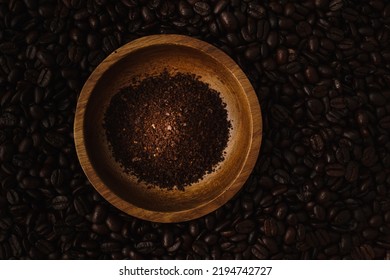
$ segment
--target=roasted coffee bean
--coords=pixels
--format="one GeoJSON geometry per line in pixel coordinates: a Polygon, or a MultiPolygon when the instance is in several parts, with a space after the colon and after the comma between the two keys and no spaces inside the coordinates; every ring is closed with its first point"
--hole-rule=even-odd
{"type": "Polygon", "coordinates": [[[333,222],[337,225],[341,225],[346,223],[350,220],[351,216],[349,211],[347,210],[342,210],[334,217],[333,222]]]}
{"type": "Polygon", "coordinates": [[[260,47],[257,45],[252,45],[252,46],[246,49],[245,53],[245,57],[250,60],[256,60],[259,56],[261,52],[260,47]]]}
{"type": "Polygon", "coordinates": [[[30,176],[25,176],[27,177],[23,178],[21,185],[26,189],[33,189],[38,187],[41,186],[42,183],[40,179],[30,176]]]}
{"type": "Polygon", "coordinates": [[[305,73],[306,79],[307,79],[309,83],[316,84],[319,80],[319,76],[317,71],[315,67],[311,66],[310,66],[306,68],[305,73]]]}
{"type": "Polygon", "coordinates": [[[8,203],[12,205],[18,204],[20,202],[20,198],[18,192],[14,191],[16,190],[10,189],[7,193],[6,195],[8,203]]]}
{"type": "Polygon", "coordinates": [[[120,218],[114,215],[109,215],[106,220],[106,224],[110,230],[114,232],[118,232],[121,231],[122,227],[122,222],[120,218]]]}
{"type": "Polygon", "coordinates": [[[230,12],[226,11],[224,11],[220,14],[219,18],[221,22],[222,25],[227,32],[233,32],[238,28],[238,24],[237,20],[234,15],[230,12]]]}
{"type": "Polygon", "coordinates": [[[359,171],[359,167],[358,163],[354,161],[350,161],[347,165],[345,172],[345,177],[347,181],[352,182],[356,181],[358,178],[359,171]]]}
{"type": "Polygon", "coordinates": [[[46,68],[45,68],[41,70],[37,78],[37,84],[41,87],[47,87],[51,81],[52,77],[52,71],[50,69],[46,68]]]}
{"type": "Polygon", "coordinates": [[[213,11],[215,14],[219,14],[221,12],[229,5],[229,1],[225,0],[221,0],[217,1],[214,7],[213,11]]]}
{"type": "Polygon", "coordinates": [[[320,134],[315,134],[310,137],[310,143],[311,147],[313,150],[318,152],[323,150],[324,146],[324,142],[320,134]]]}
{"type": "Polygon", "coordinates": [[[288,244],[286,245],[292,244],[295,240],[296,236],[296,232],[295,228],[290,226],[287,230],[285,234],[284,239],[285,244],[288,244]]]}
{"type": "Polygon", "coordinates": [[[206,16],[211,13],[211,8],[209,4],[206,2],[197,2],[194,4],[194,8],[193,8],[196,13],[202,16],[206,16]]]}
{"type": "Polygon", "coordinates": [[[254,229],[255,225],[255,223],[253,221],[249,220],[244,220],[240,222],[235,226],[235,230],[239,233],[249,233],[254,229]]]}
{"type": "Polygon", "coordinates": [[[116,251],[120,251],[122,249],[122,245],[118,242],[105,242],[100,245],[100,248],[103,253],[111,253],[116,251]]]}
{"type": "Polygon", "coordinates": [[[271,218],[270,219],[266,219],[264,222],[264,229],[263,229],[266,236],[276,236],[278,232],[278,230],[277,226],[276,221],[271,218]]]}
{"type": "Polygon", "coordinates": [[[326,166],[326,174],[331,177],[339,177],[344,176],[345,172],[345,169],[343,165],[335,163],[336,164],[330,164],[326,166]]]}
{"type": "Polygon", "coordinates": [[[313,113],[311,114],[319,115],[317,114],[322,114],[324,110],[324,106],[322,102],[320,100],[316,99],[310,99],[307,101],[307,105],[308,109],[313,113]]]}
{"type": "Polygon", "coordinates": [[[69,201],[67,197],[65,196],[55,196],[52,201],[52,205],[55,210],[64,210],[68,207],[69,203],[69,201]]]}
{"type": "Polygon", "coordinates": [[[309,23],[305,21],[300,21],[296,26],[296,30],[299,36],[304,37],[308,37],[312,32],[312,28],[309,23]]]}
{"type": "Polygon", "coordinates": [[[200,241],[195,241],[192,245],[192,250],[197,254],[203,257],[207,256],[208,255],[208,251],[207,246],[204,242],[200,241]]]}
{"type": "Polygon", "coordinates": [[[51,179],[50,177],[51,184],[55,187],[61,187],[65,182],[65,172],[61,169],[55,169],[51,174],[51,179]]]}
{"type": "Polygon", "coordinates": [[[47,51],[41,50],[37,52],[36,57],[40,60],[42,64],[46,66],[50,66],[54,64],[55,60],[55,59],[51,53],[47,51]]]}
{"type": "Polygon", "coordinates": [[[178,5],[178,10],[181,16],[183,16],[185,18],[190,18],[193,14],[194,13],[192,8],[191,7],[188,3],[187,1],[180,1],[178,5]]]}
{"type": "Polygon", "coordinates": [[[251,250],[252,255],[257,259],[259,259],[263,260],[268,259],[269,255],[267,248],[259,244],[256,244],[251,250]]]}
{"type": "Polygon", "coordinates": [[[267,39],[266,41],[268,46],[272,49],[276,47],[278,45],[279,41],[278,33],[275,31],[271,31],[268,35],[267,39]]]}
{"type": "Polygon", "coordinates": [[[248,15],[256,19],[261,19],[265,17],[266,13],[266,9],[262,6],[258,4],[253,3],[255,2],[250,2],[248,5],[248,12],[247,10],[248,15]]]}
{"type": "Polygon", "coordinates": [[[312,91],[312,95],[317,98],[321,98],[326,96],[328,94],[328,90],[326,86],[324,86],[318,85],[320,86],[315,86],[312,91]]]}
{"type": "Polygon", "coordinates": [[[362,162],[364,166],[369,167],[373,166],[376,162],[377,162],[378,158],[375,151],[374,147],[370,146],[366,148],[365,148],[363,152],[362,158],[362,162]]]}
{"type": "Polygon", "coordinates": [[[90,205],[89,207],[89,202],[83,196],[79,196],[74,199],[73,204],[76,211],[79,215],[84,216],[89,213],[91,212],[90,205]]]}
{"type": "Polygon", "coordinates": [[[297,62],[292,62],[286,65],[286,69],[287,73],[292,74],[294,74],[300,71],[301,69],[301,64],[297,62]]]}

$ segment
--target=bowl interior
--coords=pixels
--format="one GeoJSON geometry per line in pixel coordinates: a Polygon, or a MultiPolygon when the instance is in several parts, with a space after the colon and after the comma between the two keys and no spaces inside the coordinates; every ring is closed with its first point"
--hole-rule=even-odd
{"type": "Polygon", "coordinates": [[[91,92],[90,97],[86,105],[83,123],[85,147],[91,165],[99,179],[107,188],[97,189],[106,199],[110,200],[111,191],[116,199],[120,198],[119,208],[135,216],[143,218],[139,208],[154,212],[164,213],[185,211],[199,207],[229,193],[229,189],[240,173],[250,150],[253,124],[251,114],[250,105],[244,90],[239,81],[228,68],[205,52],[188,46],[169,44],[159,44],[137,49],[123,56],[103,72],[91,92]],[[180,72],[192,73],[197,75],[212,88],[220,92],[223,100],[227,105],[228,116],[232,123],[232,127],[224,161],[220,164],[215,172],[207,175],[199,182],[187,187],[182,191],[175,189],[171,190],[161,189],[157,187],[148,187],[133,176],[125,173],[121,167],[114,159],[108,144],[103,126],[104,113],[110,102],[112,96],[121,88],[130,85],[134,77],[142,77],[160,73],[165,70],[171,73],[180,72]]]}

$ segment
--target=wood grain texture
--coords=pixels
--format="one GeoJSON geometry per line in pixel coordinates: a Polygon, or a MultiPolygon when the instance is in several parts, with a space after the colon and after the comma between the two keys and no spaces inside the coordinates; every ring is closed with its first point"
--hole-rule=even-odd
{"type": "Polygon", "coordinates": [[[213,211],[224,204],[238,192],[249,176],[257,160],[262,138],[262,121],[260,107],[255,93],[248,79],[235,62],[223,52],[209,44],[190,37],[179,35],[154,35],[141,38],[127,44],[115,51],[98,66],[86,82],[81,92],[77,106],[74,125],[74,136],[77,153],[82,167],[89,180],[98,192],[113,205],[129,214],[142,219],[158,222],[177,222],[195,219],[213,211]],[[104,113],[112,97],[119,89],[132,83],[133,77],[143,77],[161,73],[165,68],[169,73],[184,72],[196,74],[214,89],[220,92],[223,100],[227,105],[228,114],[233,126],[224,161],[219,165],[216,171],[205,176],[203,180],[186,188],[185,191],[161,189],[157,187],[148,187],[133,176],[126,174],[112,156],[103,126],[104,113]]]}

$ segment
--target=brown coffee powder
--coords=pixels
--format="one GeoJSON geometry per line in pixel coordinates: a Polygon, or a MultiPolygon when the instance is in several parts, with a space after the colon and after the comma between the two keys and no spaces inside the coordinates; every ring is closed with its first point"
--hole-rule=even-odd
{"type": "Polygon", "coordinates": [[[140,180],[144,181],[148,184],[170,189],[176,187],[183,190],[185,186],[197,182],[207,174],[213,171],[224,158],[224,151],[228,142],[231,123],[228,119],[226,105],[222,100],[219,93],[211,88],[194,75],[183,73],[172,75],[165,71],[159,75],[147,77],[131,86],[121,89],[112,99],[105,114],[104,124],[107,138],[112,150],[114,158],[121,164],[126,172],[134,175],[140,180]]]}

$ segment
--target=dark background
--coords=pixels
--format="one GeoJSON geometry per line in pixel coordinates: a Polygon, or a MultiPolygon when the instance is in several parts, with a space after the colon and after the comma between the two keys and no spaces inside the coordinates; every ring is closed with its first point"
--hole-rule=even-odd
{"type": "Polygon", "coordinates": [[[95,0],[0,0],[0,259],[33,259],[112,259],[132,258],[225,259],[390,259],[390,144],[389,140],[390,120],[390,52],[389,43],[390,5],[383,1],[316,0],[312,1],[249,1],[227,0],[216,1],[126,0],[117,1],[95,0]],[[77,98],[85,79],[105,57],[121,45],[141,36],[161,33],[186,34],[209,42],[226,52],[241,66],[254,86],[262,107],[264,128],[263,142],[257,165],[243,189],[223,207],[205,217],[189,222],[174,224],[158,224],[135,219],[120,212],[103,200],[88,182],[81,169],[75,152],[72,129],[77,98]]]}

